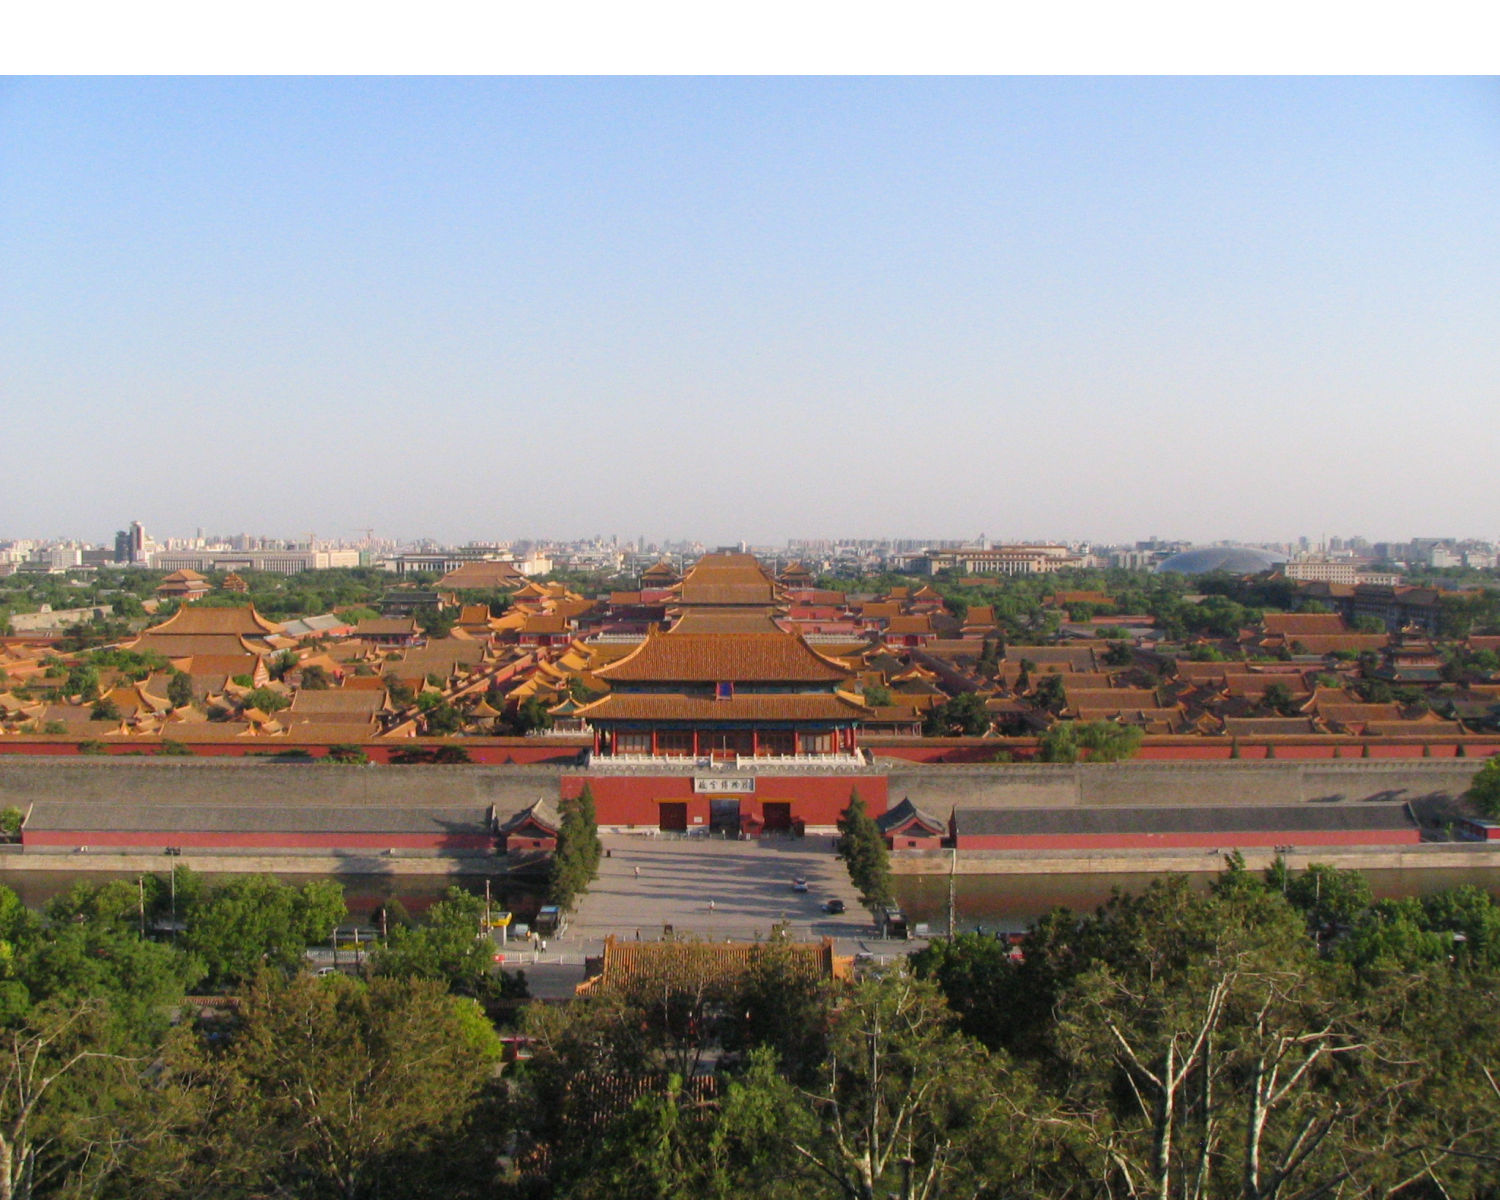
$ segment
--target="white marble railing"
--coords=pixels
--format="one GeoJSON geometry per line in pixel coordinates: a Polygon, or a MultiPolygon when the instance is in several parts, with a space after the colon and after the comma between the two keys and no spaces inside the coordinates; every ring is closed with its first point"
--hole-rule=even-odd
{"type": "Polygon", "coordinates": [[[688,768],[700,771],[743,771],[761,768],[815,768],[821,770],[842,770],[865,769],[870,765],[863,753],[850,754],[770,755],[729,757],[646,755],[642,754],[590,755],[586,765],[592,769],[659,770],[666,768],[688,768]]]}

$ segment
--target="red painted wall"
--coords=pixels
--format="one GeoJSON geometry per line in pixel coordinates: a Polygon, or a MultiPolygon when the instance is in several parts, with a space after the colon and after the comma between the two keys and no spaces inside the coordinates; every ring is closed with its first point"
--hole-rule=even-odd
{"type": "MultiPolygon", "coordinates": [[[[575,763],[586,746],[583,742],[542,739],[470,739],[450,744],[438,739],[405,739],[394,741],[361,743],[361,747],[374,764],[387,764],[392,756],[406,750],[457,744],[467,751],[475,764],[575,763]]],[[[292,742],[266,738],[248,738],[225,743],[187,743],[194,757],[269,757],[303,754],[317,759],[326,755],[332,743],[292,742]]],[[[78,742],[44,738],[16,738],[0,740],[0,754],[39,756],[74,756],[79,754],[78,742]]],[[[159,742],[143,740],[106,744],[104,753],[109,756],[151,756],[159,753],[159,742]]]]}
{"type": "MultiPolygon", "coordinates": [[[[599,824],[657,827],[660,819],[659,801],[686,802],[689,828],[709,826],[710,795],[694,793],[691,775],[575,775],[562,776],[561,797],[576,798],[586,781],[592,789],[599,824]]],[[[887,780],[884,776],[848,774],[816,776],[757,775],[755,793],[739,795],[741,814],[759,821],[764,802],[790,802],[792,820],[815,826],[833,826],[856,788],[872,817],[882,816],[888,806],[887,780]]]]}
{"type": "Polygon", "coordinates": [[[1405,830],[1341,832],[1275,831],[1238,833],[1091,834],[1051,835],[957,835],[959,850],[1085,850],[1164,849],[1231,849],[1237,847],[1376,845],[1415,845],[1421,842],[1420,830],[1405,830]]]}
{"type": "MultiPolygon", "coordinates": [[[[1481,760],[1500,752],[1500,740],[1457,740],[1450,735],[1427,742],[1419,740],[1387,741],[1334,738],[1322,741],[1278,740],[1273,743],[1240,741],[1239,757],[1246,760],[1265,759],[1272,744],[1275,759],[1313,760],[1362,759],[1366,745],[1372,759],[1441,758],[1466,757],[1481,760]]],[[[991,763],[998,751],[1009,752],[1018,763],[1035,759],[1036,741],[1028,738],[950,739],[899,740],[866,735],[860,744],[877,756],[924,763],[991,763]]],[[[1229,760],[1232,756],[1232,740],[1225,738],[1201,738],[1193,735],[1148,736],[1136,758],[1145,761],[1184,761],[1229,760]]]]}
{"type": "Polygon", "coordinates": [[[23,830],[22,847],[65,846],[153,848],[170,846],[199,849],[273,850],[284,849],[347,849],[460,850],[493,851],[495,843],[494,837],[482,833],[421,835],[390,833],[361,834],[351,833],[301,833],[268,831],[256,833],[218,833],[175,830],[155,831],[87,831],[23,830]]]}

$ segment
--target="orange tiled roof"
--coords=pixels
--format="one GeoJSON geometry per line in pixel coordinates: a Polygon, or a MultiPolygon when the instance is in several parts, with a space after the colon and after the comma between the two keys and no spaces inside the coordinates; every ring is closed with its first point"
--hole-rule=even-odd
{"type": "Polygon", "coordinates": [[[1345,633],[1336,635],[1302,635],[1295,638],[1302,651],[1309,654],[1325,655],[1341,651],[1363,652],[1381,650],[1390,643],[1389,634],[1367,634],[1345,633]]]}
{"type": "Polygon", "coordinates": [[[500,589],[519,586],[524,583],[524,578],[511,563],[483,560],[463,563],[442,577],[437,586],[442,589],[500,589]]]}
{"type": "Polygon", "coordinates": [[[1301,613],[1266,613],[1261,622],[1266,633],[1301,638],[1307,635],[1339,635],[1348,631],[1341,616],[1334,613],[1323,614],[1301,613]]]}
{"type": "MultiPolygon", "coordinates": [[[[577,986],[578,994],[590,994],[609,989],[664,982],[693,988],[716,984],[733,984],[743,977],[757,957],[772,949],[767,943],[688,941],[623,941],[610,934],[605,940],[599,974],[577,986]]],[[[798,942],[776,947],[778,953],[785,952],[789,967],[798,974],[814,978],[831,979],[839,975],[832,938],[825,938],[819,943],[798,942]]]]}
{"type": "Polygon", "coordinates": [[[266,634],[282,632],[282,625],[263,618],[252,605],[239,606],[194,606],[182,608],[165,622],[145,630],[142,637],[155,637],[189,635],[234,635],[258,637],[266,634]]]}
{"type": "Polygon", "coordinates": [[[749,605],[774,603],[776,599],[776,584],[754,556],[737,554],[705,555],[689,572],[680,585],[679,599],[682,604],[728,604],[749,605]]]}
{"type": "Polygon", "coordinates": [[[728,606],[720,608],[689,608],[681,612],[671,627],[673,634],[733,634],[766,633],[781,630],[768,608],[758,607],[748,608],[728,606]]]}
{"type": "Polygon", "coordinates": [[[1070,708],[1105,708],[1110,710],[1152,708],[1157,707],[1157,699],[1154,690],[1141,688],[1107,688],[1103,689],[1075,688],[1068,683],[1068,677],[1064,674],[1066,702],[1070,708]]]}
{"type": "Polygon", "coordinates": [[[629,655],[615,663],[598,668],[597,674],[611,682],[846,682],[853,673],[811,649],[799,636],[779,632],[732,634],[652,633],[629,655]]]}

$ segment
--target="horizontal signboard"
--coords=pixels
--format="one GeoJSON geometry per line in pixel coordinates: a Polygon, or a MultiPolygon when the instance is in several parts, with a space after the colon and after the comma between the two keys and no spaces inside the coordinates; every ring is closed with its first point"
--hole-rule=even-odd
{"type": "Polygon", "coordinates": [[[693,781],[695,794],[709,793],[724,794],[751,794],[755,792],[755,776],[726,778],[722,777],[695,777],[693,781]]]}

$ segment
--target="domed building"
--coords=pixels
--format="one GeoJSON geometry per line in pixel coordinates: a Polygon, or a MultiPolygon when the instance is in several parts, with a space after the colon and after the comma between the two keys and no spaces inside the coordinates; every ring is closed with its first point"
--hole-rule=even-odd
{"type": "Polygon", "coordinates": [[[1237,575],[1259,574],[1282,564],[1286,560],[1262,549],[1239,546],[1211,546],[1191,549],[1172,555],[1158,564],[1157,571],[1196,575],[1221,571],[1237,575]]]}

